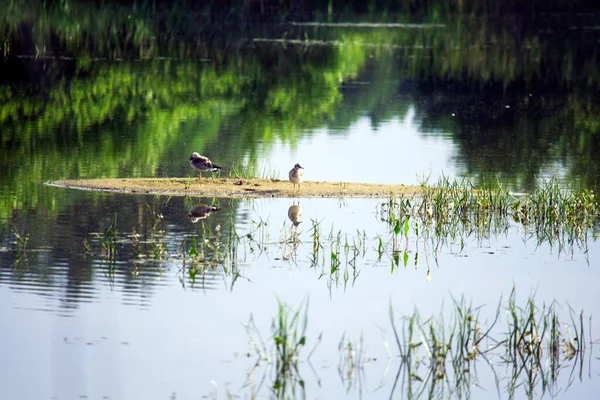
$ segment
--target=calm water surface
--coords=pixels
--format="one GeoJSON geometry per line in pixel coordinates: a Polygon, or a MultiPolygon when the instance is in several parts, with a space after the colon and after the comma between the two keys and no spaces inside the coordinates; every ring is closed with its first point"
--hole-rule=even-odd
{"type": "MultiPolygon", "coordinates": [[[[31,231],[32,245],[27,260],[13,266],[14,252],[3,252],[0,293],[5,308],[2,329],[11,344],[3,352],[3,361],[12,367],[2,377],[9,398],[30,397],[167,397],[173,393],[182,398],[227,391],[245,396],[258,388],[262,374],[267,374],[266,392],[273,367],[265,363],[254,369],[256,360],[249,334],[243,329],[251,314],[266,338],[276,309],[276,297],[294,306],[309,298],[309,327],[306,335],[311,346],[319,343],[309,362],[303,361],[301,371],[309,396],[336,397],[345,390],[344,376],[338,372],[340,353],[338,346],[343,334],[357,343],[362,335],[368,359],[347,396],[389,397],[398,367],[397,356],[388,357],[386,344],[393,350],[394,341],[388,314],[390,302],[398,315],[411,315],[416,307],[422,315],[437,315],[451,304],[450,296],[464,296],[477,305],[486,305],[481,312],[482,320],[493,320],[498,300],[517,287],[517,302],[523,302],[533,291],[538,305],[561,301],[561,313],[568,315],[567,304],[575,310],[593,311],[598,299],[595,289],[599,271],[586,260],[599,257],[598,241],[590,243],[587,254],[576,247],[571,257],[544,244],[537,248],[516,225],[501,235],[480,240],[469,238],[463,250],[447,246],[439,253],[438,262],[422,260],[415,266],[412,261],[417,242],[411,241],[411,264],[390,274],[391,260],[387,255],[378,261],[375,236],[387,237],[388,227],[376,217],[377,200],[357,200],[301,199],[303,221],[296,230],[286,216],[293,200],[220,201],[222,210],[197,225],[190,222],[186,214],[190,203],[216,200],[86,194],[80,197],[78,213],[86,216],[77,221],[71,208],[58,214],[57,234],[44,235],[31,231]],[[202,233],[219,226],[222,232],[233,228],[241,234],[252,233],[256,240],[237,245],[235,258],[216,263],[194,282],[183,269],[181,246],[182,238],[215,241],[215,234],[202,233]],[[320,221],[326,242],[330,231],[353,241],[360,237],[355,227],[368,231],[365,254],[354,264],[360,274],[353,280],[353,269],[342,249],[341,274],[331,274],[328,259],[312,264],[311,220],[320,221]],[[142,233],[143,214],[150,206],[163,216],[160,235],[170,256],[162,261],[148,261],[151,252],[135,254],[130,236],[132,230],[142,233]],[[118,213],[119,250],[113,271],[99,254],[101,245],[93,233],[108,225],[112,214],[118,213]],[[295,231],[300,242],[291,259],[287,239],[295,231]],[[79,242],[84,238],[90,241],[91,254],[84,256],[79,242]],[[258,227],[259,221],[268,221],[266,226],[258,227]],[[29,368],[28,375],[18,372],[29,368]],[[33,378],[37,385],[26,384],[33,378]]],[[[593,359],[566,394],[597,391],[593,359]]],[[[472,388],[472,395],[483,398],[496,390],[492,372],[485,362],[479,363],[477,380],[486,390],[472,388]]],[[[565,390],[570,376],[560,374],[554,390],[565,390]]],[[[26,226],[37,219],[35,215],[25,217],[26,226]]]]}
{"type": "MultiPolygon", "coordinates": [[[[596,317],[600,226],[596,223],[581,243],[550,241],[520,224],[509,220],[480,231],[471,226],[453,235],[423,236],[411,225],[409,235],[398,237],[381,218],[385,200],[337,199],[278,199],[244,200],[117,195],[73,191],[43,185],[45,181],[67,178],[193,176],[186,160],[196,150],[227,168],[252,169],[263,175],[284,178],[295,161],[304,165],[306,180],[415,184],[445,176],[483,182],[493,177],[519,193],[533,190],[541,179],[555,175],[564,184],[595,189],[600,175],[597,51],[598,29],[568,29],[552,20],[537,26],[503,26],[489,30],[479,20],[414,29],[274,26],[256,28],[233,46],[210,42],[198,49],[140,47],[137,58],[68,41],[33,60],[18,34],[12,40],[26,50],[5,56],[0,67],[0,167],[0,294],[1,314],[0,387],[6,399],[263,397],[370,398],[446,397],[497,398],[595,398],[599,385],[596,317]],[[585,348],[572,358],[561,352],[559,365],[551,364],[548,350],[532,371],[503,362],[504,353],[493,351],[468,363],[469,371],[447,372],[446,379],[433,379],[422,364],[407,376],[390,320],[390,304],[397,327],[417,310],[425,321],[431,316],[441,334],[453,318],[453,298],[479,307],[479,322],[489,328],[500,304],[499,320],[489,333],[497,342],[506,339],[511,315],[506,309],[513,288],[515,306],[525,309],[531,295],[539,311],[554,304],[565,341],[583,321],[585,348]],[[306,346],[301,350],[299,368],[282,387],[276,387],[278,365],[273,352],[272,322],[277,316],[277,299],[295,309],[308,300],[306,346]],[[187,214],[197,204],[214,204],[221,209],[194,223],[187,214]],[[113,231],[116,257],[107,257],[104,250],[113,231]],[[19,254],[18,235],[29,239],[24,253],[19,254]],[[281,43],[281,37],[306,43],[281,43]],[[453,377],[468,376],[460,386],[453,377]],[[191,263],[193,247],[200,261],[191,263]],[[299,225],[293,214],[302,208],[299,225]]],[[[479,348],[492,349],[498,343],[486,339],[479,348]]],[[[427,359],[427,350],[421,345],[419,358],[427,359]]],[[[423,329],[413,343],[428,335],[423,329]]]]}

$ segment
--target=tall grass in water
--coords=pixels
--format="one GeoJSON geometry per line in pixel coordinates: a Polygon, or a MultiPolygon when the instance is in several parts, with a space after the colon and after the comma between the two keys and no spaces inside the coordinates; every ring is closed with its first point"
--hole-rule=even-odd
{"type": "MultiPolygon", "coordinates": [[[[306,343],[307,314],[308,304],[307,300],[301,316],[302,306],[297,310],[292,310],[278,299],[278,311],[277,316],[272,325],[273,337],[275,343],[276,355],[276,377],[273,385],[273,389],[277,395],[287,393],[286,387],[289,378],[300,377],[298,366],[300,351],[306,343]]],[[[304,383],[300,378],[299,383],[303,389],[304,383]]]]}
{"type": "Polygon", "coordinates": [[[535,192],[514,202],[511,209],[511,214],[514,220],[522,224],[527,232],[535,234],[538,243],[547,242],[558,247],[560,251],[570,250],[571,254],[575,246],[582,248],[587,248],[587,233],[597,223],[600,216],[600,202],[594,191],[587,189],[571,189],[561,187],[556,179],[551,179],[538,188],[535,192]]]}
{"type": "Polygon", "coordinates": [[[524,305],[520,307],[514,288],[505,304],[500,300],[493,321],[485,321],[480,316],[481,307],[474,307],[463,299],[454,300],[450,312],[442,310],[439,316],[425,319],[415,310],[412,315],[398,318],[390,304],[389,316],[400,358],[400,362],[392,391],[402,390],[402,397],[438,397],[446,393],[454,393],[458,398],[469,397],[471,388],[478,382],[477,374],[486,364],[495,377],[498,395],[508,394],[510,398],[514,398],[518,389],[523,388],[528,396],[540,396],[547,392],[551,395],[556,394],[560,371],[572,367],[569,383],[575,377],[577,368],[582,375],[586,345],[585,330],[592,327],[585,324],[583,312],[576,318],[570,310],[570,322],[560,321],[555,303],[538,306],[533,295],[526,299],[524,305]]]}
{"type": "Polygon", "coordinates": [[[117,254],[117,239],[118,235],[117,228],[117,215],[115,214],[110,223],[108,227],[104,231],[103,235],[99,235],[102,246],[102,254],[107,260],[111,261],[115,261],[117,254]]]}
{"type": "MultiPolygon", "coordinates": [[[[443,246],[459,245],[462,250],[468,238],[474,236],[479,241],[507,231],[512,221],[520,224],[526,234],[536,236],[538,245],[545,242],[558,247],[561,252],[573,254],[576,246],[586,251],[589,231],[599,222],[600,212],[600,203],[592,190],[561,187],[556,179],[543,182],[533,193],[518,197],[514,196],[498,182],[477,188],[467,181],[452,181],[443,176],[436,185],[422,184],[422,193],[411,198],[393,199],[381,204],[379,208],[381,219],[388,223],[393,234],[393,245],[394,263],[398,265],[401,251],[397,238],[404,237],[408,245],[409,229],[420,239],[414,252],[416,258],[420,247],[428,248],[436,260],[438,252],[443,246]]],[[[408,261],[406,257],[408,248],[404,249],[404,266],[408,261]]]]}
{"type": "MultiPolygon", "coordinates": [[[[561,319],[557,303],[539,304],[533,295],[519,300],[513,287],[507,300],[500,299],[490,316],[483,317],[483,306],[476,307],[463,298],[453,300],[447,308],[443,306],[439,314],[423,317],[416,308],[411,314],[398,316],[390,303],[389,317],[396,349],[383,342],[389,354],[388,367],[397,366],[389,398],[470,398],[475,386],[488,392],[495,386],[500,398],[520,398],[518,391],[524,391],[528,398],[540,398],[547,394],[552,397],[566,389],[574,380],[583,377],[586,356],[592,357],[587,344],[593,342],[591,337],[586,338],[585,331],[593,332],[590,319],[586,321],[582,312],[576,315],[571,308],[566,319],[561,319]],[[481,373],[485,376],[491,386],[482,386],[481,373]]],[[[278,300],[277,314],[272,318],[270,336],[264,341],[251,315],[246,330],[257,361],[247,375],[252,380],[258,367],[267,367],[258,386],[249,381],[243,386],[252,386],[254,394],[259,394],[263,382],[270,382],[270,388],[275,398],[297,398],[305,395],[300,365],[302,351],[307,343],[308,301],[295,310],[278,300]]],[[[366,353],[362,338],[353,342],[343,335],[338,345],[339,358],[338,373],[346,389],[362,391],[365,364],[373,360],[366,353]]],[[[316,345],[306,357],[308,366],[316,345]]]]}
{"type": "MultiPolygon", "coordinates": [[[[305,398],[304,381],[300,374],[299,363],[301,359],[301,352],[307,343],[306,334],[308,322],[308,300],[305,301],[295,310],[278,299],[277,315],[271,321],[271,334],[268,341],[272,341],[270,347],[263,339],[251,316],[246,328],[251,345],[257,356],[256,368],[263,364],[267,364],[273,373],[272,377],[271,390],[275,398],[283,399],[292,398],[305,398]]],[[[314,349],[306,356],[309,358],[314,349]]]]}
{"type": "Polygon", "coordinates": [[[15,229],[12,232],[15,237],[16,241],[16,246],[17,254],[15,263],[18,263],[23,260],[27,260],[27,247],[29,240],[29,234],[25,233],[21,233],[15,229]]]}

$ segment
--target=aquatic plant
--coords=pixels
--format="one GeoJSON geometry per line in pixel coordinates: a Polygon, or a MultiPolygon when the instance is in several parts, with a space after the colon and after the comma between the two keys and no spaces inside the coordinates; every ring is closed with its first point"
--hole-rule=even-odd
{"type": "MultiPolygon", "coordinates": [[[[403,263],[405,267],[408,261],[409,231],[416,237],[414,252],[417,266],[419,249],[423,249],[426,256],[431,253],[437,263],[437,255],[441,248],[458,244],[462,250],[467,239],[474,236],[478,241],[507,232],[512,221],[520,224],[525,233],[536,237],[538,245],[545,242],[558,247],[560,251],[572,255],[575,247],[586,249],[589,231],[598,223],[600,215],[600,202],[592,190],[564,187],[554,178],[540,183],[539,187],[531,194],[513,195],[498,182],[477,187],[467,180],[458,181],[442,177],[436,185],[429,185],[426,181],[422,183],[422,193],[409,198],[392,198],[378,206],[381,219],[389,225],[391,233],[392,267],[400,265],[400,254],[403,253],[403,263]],[[403,252],[399,247],[399,237],[404,237],[406,246],[403,252]]],[[[379,259],[387,246],[380,237],[378,245],[379,259]]]]}
{"type": "MultiPolygon", "coordinates": [[[[519,301],[514,286],[507,300],[500,298],[490,319],[481,317],[484,306],[474,306],[463,297],[457,299],[453,298],[449,307],[442,305],[439,314],[423,317],[417,308],[410,314],[399,316],[390,303],[389,318],[395,349],[390,346],[384,331],[384,342],[389,358],[386,369],[395,364],[396,372],[390,385],[380,384],[378,391],[388,385],[391,398],[470,398],[474,387],[481,387],[480,372],[492,377],[500,397],[518,398],[517,390],[523,390],[527,397],[553,396],[563,391],[584,373],[584,360],[594,339],[585,335],[586,331],[592,332],[591,317],[587,323],[583,312],[577,314],[570,308],[566,321],[560,318],[558,303],[539,304],[533,294],[519,301]],[[568,374],[566,381],[562,380],[564,373],[568,374]]],[[[251,315],[249,322],[245,327],[252,351],[247,355],[255,354],[258,360],[247,374],[249,380],[243,386],[251,386],[255,394],[259,394],[266,376],[270,374],[270,388],[276,398],[295,398],[304,392],[304,381],[301,376],[301,353],[307,342],[306,332],[308,309],[308,301],[295,310],[278,299],[276,316],[272,319],[270,336],[264,340],[251,315]],[[256,370],[266,368],[258,386],[252,382],[256,370]]],[[[338,344],[338,374],[347,391],[355,390],[361,392],[367,365],[374,359],[368,355],[361,335],[359,340],[353,341],[343,334],[338,344]]],[[[320,334],[316,345],[305,358],[310,367],[310,357],[321,340],[320,334]]]]}
{"type": "Polygon", "coordinates": [[[321,241],[321,236],[320,225],[322,221],[318,221],[311,218],[311,228],[310,235],[312,239],[312,251],[310,252],[311,262],[311,267],[316,267],[319,263],[319,256],[320,252],[323,248],[321,241]]]}
{"type": "Polygon", "coordinates": [[[15,237],[16,241],[16,248],[17,252],[16,261],[17,263],[24,259],[27,259],[27,245],[29,241],[29,234],[25,233],[21,233],[15,229],[13,229],[12,232],[15,237]]]}
{"type": "Polygon", "coordinates": [[[544,183],[535,191],[531,195],[527,195],[514,202],[510,210],[513,220],[523,225],[525,231],[534,234],[538,243],[547,242],[552,246],[557,246],[560,251],[568,251],[572,254],[574,247],[586,248],[588,231],[597,224],[600,217],[600,201],[591,189],[572,189],[562,187],[556,179],[552,178],[544,183]]]}
{"type": "Polygon", "coordinates": [[[84,257],[86,257],[90,254],[92,249],[87,239],[85,239],[83,240],[84,252],[84,257]]]}
{"type": "MultiPolygon", "coordinates": [[[[300,374],[299,364],[302,350],[307,342],[306,333],[308,322],[308,299],[302,302],[296,311],[279,299],[277,299],[277,312],[271,323],[271,334],[268,340],[273,342],[270,347],[263,339],[251,315],[248,323],[245,327],[254,353],[258,357],[254,369],[265,363],[272,368],[272,376],[271,389],[274,396],[279,399],[305,397],[304,388],[304,382],[300,374]]],[[[307,357],[310,361],[310,356],[314,350],[314,347],[307,357]]],[[[320,342],[320,337],[315,346],[320,342]]]]}
{"type": "Polygon", "coordinates": [[[391,304],[389,314],[395,342],[400,356],[400,361],[392,391],[392,395],[400,385],[404,397],[437,397],[444,393],[454,393],[457,398],[468,397],[472,387],[477,380],[478,362],[484,361],[496,378],[498,394],[508,393],[509,397],[514,397],[517,389],[523,388],[528,396],[561,390],[554,385],[558,380],[560,371],[569,364],[574,368],[581,368],[585,350],[585,333],[586,326],[582,312],[575,320],[571,310],[570,323],[560,322],[555,303],[538,306],[532,294],[521,307],[517,302],[514,287],[505,305],[501,299],[498,304],[495,318],[491,321],[483,321],[480,316],[480,307],[474,307],[463,298],[454,300],[451,310],[442,309],[439,316],[423,319],[417,310],[411,315],[400,318],[401,327],[391,304]],[[503,376],[498,376],[496,368],[502,368],[505,372],[503,376]]]}
{"type": "Polygon", "coordinates": [[[115,214],[111,220],[110,224],[104,231],[103,235],[99,235],[102,247],[102,255],[110,261],[115,261],[117,254],[117,240],[118,236],[117,227],[117,214],[115,214]]]}
{"type": "Polygon", "coordinates": [[[363,386],[365,363],[376,360],[367,355],[362,333],[358,341],[352,341],[343,334],[338,345],[339,358],[337,368],[340,379],[345,383],[347,394],[353,389],[357,389],[361,394],[363,386]]]}

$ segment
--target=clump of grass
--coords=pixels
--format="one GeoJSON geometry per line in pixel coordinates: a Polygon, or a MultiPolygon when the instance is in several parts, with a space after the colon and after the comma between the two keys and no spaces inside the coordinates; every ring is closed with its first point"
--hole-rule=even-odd
{"type": "Polygon", "coordinates": [[[251,160],[244,162],[233,162],[227,170],[226,176],[229,178],[242,179],[252,179],[256,178],[273,180],[277,180],[280,174],[278,169],[267,164],[258,166],[256,160],[251,160]]]}
{"type": "Polygon", "coordinates": [[[443,309],[438,317],[422,318],[416,309],[412,315],[402,317],[400,327],[391,305],[389,315],[400,358],[400,362],[392,394],[400,381],[407,392],[402,397],[410,398],[417,397],[438,398],[444,393],[456,393],[458,398],[469,397],[470,391],[477,379],[477,366],[487,365],[497,378],[496,368],[504,369],[507,379],[497,380],[498,393],[507,393],[513,398],[517,389],[523,388],[528,396],[555,390],[560,371],[571,364],[573,369],[577,367],[582,368],[585,350],[585,324],[582,312],[577,319],[570,311],[570,323],[560,322],[555,304],[538,306],[533,295],[526,299],[523,306],[518,306],[514,287],[505,305],[501,299],[497,306],[495,318],[491,321],[483,321],[480,316],[481,307],[474,307],[463,299],[454,300],[450,312],[443,309]]]}
{"type": "Polygon", "coordinates": [[[184,238],[179,247],[182,260],[182,266],[179,270],[181,282],[183,276],[187,273],[190,284],[194,285],[198,276],[203,277],[207,269],[215,270],[219,269],[225,274],[230,274],[232,287],[235,282],[240,276],[238,265],[239,258],[237,254],[241,239],[237,234],[234,229],[229,230],[226,234],[223,233],[220,225],[212,226],[208,224],[203,224],[201,234],[192,237],[188,247],[188,239],[184,238]]]}
{"type": "Polygon", "coordinates": [[[86,257],[90,254],[92,249],[87,239],[84,239],[83,242],[84,249],[84,253],[83,256],[86,257]]]}
{"type": "Polygon", "coordinates": [[[269,224],[267,220],[263,220],[263,219],[259,217],[258,221],[250,220],[251,226],[250,231],[243,236],[246,242],[249,246],[249,251],[253,253],[254,252],[258,252],[259,255],[268,250],[268,247],[271,242],[269,229],[268,228],[269,224]]]}
{"type": "Polygon", "coordinates": [[[345,289],[349,282],[354,283],[360,274],[360,267],[357,263],[367,255],[367,236],[365,231],[357,230],[356,236],[352,236],[339,230],[335,231],[332,224],[330,232],[326,235],[321,235],[321,221],[311,220],[312,225],[309,234],[312,240],[312,246],[309,255],[311,267],[314,268],[320,267],[319,279],[326,276],[328,288],[331,290],[333,286],[339,286],[342,282],[345,289]]]}
{"type": "MultiPolygon", "coordinates": [[[[300,374],[299,364],[301,359],[301,353],[307,342],[306,334],[308,323],[308,310],[309,300],[305,301],[295,310],[278,299],[276,316],[272,319],[270,340],[272,341],[271,350],[260,334],[251,315],[250,320],[246,327],[250,342],[258,358],[255,368],[264,363],[272,367],[273,376],[272,377],[271,390],[275,398],[292,398],[305,397],[304,382],[300,374]],[[296,392],[300,390],[301,394],[296,392]]],[[[314,347],[307,357],[308,361],[314,351],[314,347]]]]}
{"type": "Polygon", "coordinates": [[[286,227],[286,223],[284,223],[281,230],[281,237],[279,241],[282,251],[282,259],[286,261],[291,261],[296,262],[297,251],[301,243],[299,236],[297,227],[293,223],[289,231],[288,231],[286,227]]]}
{"type": "Polygon", "coordinates": [[[304,302],[304,311],[302,305],[295,311],[278,299],[278,304],[277,317],[273,320],[272,325],[273,339],[275,344],[276,358],[276,376],[273,384],[273,388],[276,393],[287,393],[285,386],[290,378],[299,377],[298,363],[301,349],[306,345],[306,332],[308,317],[307,313],[309,301],[304,302]]]}
{"type": "Polygon", "coordinates": [[[196,237],[192,237],[191,242],[188,248],[186,249],[187,240],[184,238],[180,247],[183,249],[182,260],[183,265],[181,271],[185,272],[186,266],[187,266],[187,272],[189,281],[191,286],[194,287],[198,273],[203,274],[205,269],[204,256],[204,251],[201,245],[198,244],[196,237]],[[189,259],[190,261],[189,266],[186,265],[187,258],[186,253],[189,255],[189,259]]]}
{"type": "MultiPolygon", "coordinates": [[[[419,252],[419,243],[432,252],[437,263],[437,252],[444,246],[459,245],[461,252],[469,237],[474,236],[478,241],[507,232],[512,221],[521,224],[525,231],[535,234],[539,244],[546,242],[552,246],[558,245],[560,251],[573,253],[575,246],[586,249],[588,233],[598,221],[600,214],[600,203],[593,191],[585,189],[562,188],[556,179],[544,182],[532,193],[518,198],[512,195],[498,182],[487,183],[483,186],[476,188],[468,180],[453,181],[443,176],[436,185],[430,186],[426,181],[422,183],[422,194],[411,198],[391,199],[379,205],[381,218],[389,225],[392,233],[392,267],[399,265],[401,250],[397,247],[399,237],[404,237],[407,244],[410,230],[419,239],[414,252],[416,265],[419,252]]],[[[408,260],[407,246],[403,253],[403,262],[406,267],[408,260]]],[[[378,249],[380,259],[384,245],[380,242],[378,249]]]]}
{"type": "Polygon", "coordinates": [[[318,221],[311,218],[311,223],[312,225],[310,233],[312,240],[311,265],[311,267],[316,267],[319,263],[319,255],[323,247],[321,240],[321,234],[320,229],[321,229],[320,225],[322,221],[318,221]]]}
{"type": "MultiPolygon", "coordinates": [[[[149,255],[151,255],[154,260],[159,261],[169,256],[164,240],[164,231],[160,227],[164,217],[161,212],[157,211],[155,204],[146,203],[144,210],[144,223],[143,228],[144,248],[147,249],[148,242],[150,246],[149,255]]],[[[132,235],[132,242],[135,250],[139,253],[140,251],[140,236],[134,228],[132,235]]]]}
{"type": "Polygon", "coordinates": [[[19,262],[24,259],[27,259],[27,247],[29,240],[29,233],[21,233],[14,229],[12,230],[13,234],[15,237],[17,254],[16,261],[19,262]]]}
{"type": "Polygon", "coordinates": [[[117,229],[117,215],[115,214],[111,221],[111,222],[104,232],[100,239],[102,246],[102,255],[107,259],[111,261],[115,261],[117,254],[117,240],[118,236],[117,229]]]}
{"type": "Polygon", "coordinates": [[[345,383],[347,393],[354,387],[361,389],[364,379],[364,371],[365,363],[376,360],[367,355],[365,351],[365,347],[362,334],[358,341],[352,341],[343,334],[338,345],[339,358],[337,370],[341,380],[345,383]]]}
{"type": "Polygon", "coordinates": [[[575,245],[582,247],[586,245],[588,231],[594,227],[600,216],[600,203],[594,192],[588,189],[573,189],[561,187],[557,179],[551,179],[543,184],[533,193],[518,200],[512,204],[511,213],[514,221],[522,224],[526,230],[535,234],[539,243],[546,242],[558,246],[560,250],[573,249],[575,245]]]}

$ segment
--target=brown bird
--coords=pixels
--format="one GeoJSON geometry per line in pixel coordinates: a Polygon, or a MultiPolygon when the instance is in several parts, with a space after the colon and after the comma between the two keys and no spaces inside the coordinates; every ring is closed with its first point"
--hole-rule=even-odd
{"type": "Polygon", "coordinates": [[[215,172],[222,168],[212,163],[212,161],[207,157],[203,156],[196,152],[193,152],[189,160],[191,167],[195,169],[198,173],[199,178],[201,178],[201,173],[206,171],[211,172],[215,172]]]}
{"type": "Polygon", "coordinates": [[[294,188],[294,194],[296,194],[296,186],[298,190],[298,194],[299,194],[300,188],[300,184],[302,180],[303,171],[301,170],[305,169],[298,163],[296,163],[294,167],[294,168],[289,171],[289,179],[292,184],[293,182],[294,188]]]}
{"type": "Polygon", "coordinates": [[[189,209],[188,216],[191,222],[195,223],[201,220],[205,219],[211,215],[211,213],[220,211],[220,208],[215,206],[203,204],[197,204],[189,209]]]}

